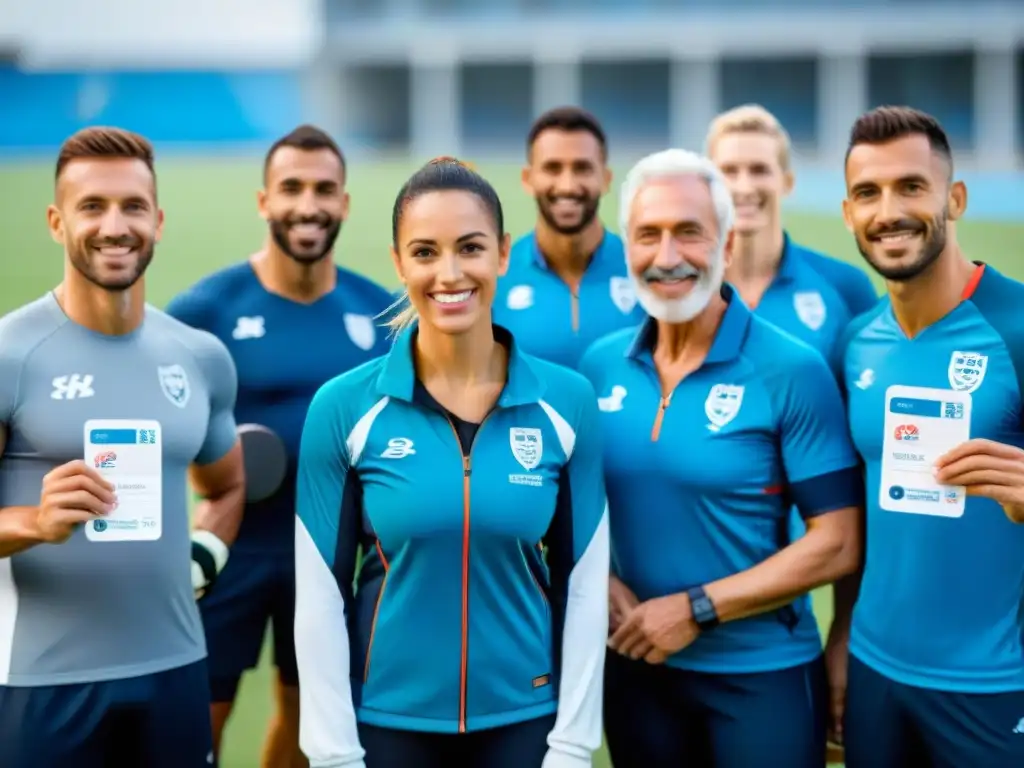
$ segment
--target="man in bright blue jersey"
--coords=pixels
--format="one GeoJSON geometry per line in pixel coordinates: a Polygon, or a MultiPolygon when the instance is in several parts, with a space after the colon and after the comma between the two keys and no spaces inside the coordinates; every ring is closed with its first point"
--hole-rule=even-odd
{"type": "MultiPolygon", "coordinates": [[[[865,271],[794,242],[782,226],[782,202],[794,185],[789,134],[773,115],[759,105],[743,105],[719,114],[710,125],[706,141],[707,152],[720,168],[731,190],[737,214],[732,259],[725,276],[756,314],[814,347],[834,366],[839,337],[850,321],[876,304],[879,298],[865,271]]],[[[798,510],[792,512],[788,534],[795,539],[806,531],[798,510]]]]}
{"type": "Polygon", "coordinates": [[[298,446],[307,408],[318,387],[331,378],[383,353],[390,347],[385,329],[377,327],[374,319],[394,301],[386,289],[333,263],[334,244],[348,213],[344,157],[332,138],[313,126],[302,126],[275,142],[265,158],[264,188],[257,197],[261,216],[269,223],[269,236],[265,249],[246,261],[210,275],[169,303],[168,312],[191,326],[211,332],[225,343],[235,360],[240,380],[235,414],[239,424],[255,424],[269,429],[282,440],[288,457],[283,483],[270,497],[249,503],[232,558],[213,591],[200,603],[209,650],[215,742],[219,746],[243,672],[257,665],[269,621],[273,628],[277,710],[264,751],[263,768],[294,768],[303,759],[298,748],[298,685],[293,638],[294,602],[294,497],[298,446]]]}
{"type": "Polygon", "coordinates": [[[520,238],[513,245],[508,272],[500,279],[494,307],[495,321],[510,329],[525,352],[574,368],[590,343],[616,329],[638,325],[644,317],[625,270],[621,238],[607,230],[598,215],[600,200],[611,184],[611,172],[607,166],[607,144],[604,131],[594,116],[575,107],[561,107],[543,114],[534,124],[527,137],[527,164],[521,176],[525,189],[537,201],[538,217],[534,231],[520,238]]]}
{"type": "Polygon", "coordinates": [[[743,105],[720,114],[710,125],[706,141],[707,153],[726,177],[736,209],[732,260],[726,271],[726,280],[735,287],[747,305],[763,318],[816,348],[832,361],[837,340],[851,319],[873,307],[879,299],[865,271],[796,243],[783,229],[782,202],[795,183],[790,161],[790,139],[784,128],[773,115],[759,105],[743,105]]]}
{"type": "Polygon", "coordinates": [[[867,554],[859,589],[855,578],[837,584],[835,620],[829,643],[830,671],[837,703],[845,692],[844,741],[848,768],[1024,766],[1024,525],[1024,479],[1024,285],[967,259],[956,241],[955,223],[964,214],[968,195],[962,182],[954,181],[950,145],[936,119],[906,107],[883,107],[864,114],[853,126],[846,163],[845,219],[866,262],[887,281],[888,300],[850,325],[842,361],[853,438],[867,470],[867,554]]]}
{"type": "Polygon", "coordinates": [[[623,184],[621,209],[631,278],[649,319],[638,331],[622,330],[594,344],[580,365],[599,395],[612,543],[611,636],[605,692],[605,723],[612,759],[617,768],[694,764],[743,768],[770,764],[798,768],[822,767],[825,755],[825,678],[821,642],[814,618],[801,599],[809,590],[854,571],[860,558],[861,477],[849,438],[839,389],[824,359],[811,348],[750,313],[733,288],[723,284],[732,238],[733,204],[722,175],[710,160],[678,149],[645,157],[623,184]],[[807,521],[807,534],[785,546],[786,517],[794,503],[807,521]]]}

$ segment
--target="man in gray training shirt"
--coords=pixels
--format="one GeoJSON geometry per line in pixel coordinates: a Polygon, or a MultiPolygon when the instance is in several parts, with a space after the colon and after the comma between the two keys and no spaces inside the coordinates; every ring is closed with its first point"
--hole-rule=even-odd
{"type": "Polygon", "coordinates": [[[240,523],[244,496],[243,464],[233,414],[237,378],[230,354],[214,336],[187,326],[145,303],[143,277],[162,229],[163,215],[157,207],[152,149],[144,138],[118,129],[84,129],[66,142],[57,163],[55,204],[47,211],[52,235],[65,249],[65,279],[56,290],[0,319],[0,766],[7,768],[98,768],[119,765],[153,768],[197,768],[213,764],[205,645],[195,597],[210,588],[223,565],[240,523]],[[201,499],[190,534],[186,485],[188,478],[201,499]]]}

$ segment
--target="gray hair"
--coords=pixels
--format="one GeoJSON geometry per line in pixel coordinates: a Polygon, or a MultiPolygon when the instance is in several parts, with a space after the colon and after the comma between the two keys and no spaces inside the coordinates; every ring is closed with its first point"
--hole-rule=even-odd
{"type": "Polygon", "coordinates": [[[648,155],[634,165],[621,185],[619,214],[621,236],[628,238],[630,218],[633,203],[637,195],[646,184],[657,179],[697,176],[708,184],[716,214],[720,239],[725,237],[732,228],[735,220],[735,210],[733,200],[724,177],[713,161],[706,157],[686,150],[672,148],[648,155]]]}

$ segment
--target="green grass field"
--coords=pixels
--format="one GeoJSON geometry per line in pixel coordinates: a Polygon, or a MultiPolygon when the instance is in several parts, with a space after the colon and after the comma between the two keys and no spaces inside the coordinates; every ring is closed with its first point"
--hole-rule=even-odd
{"type": "MultiPolygon", "coordinates": [[[[260,182],[260,159],[228,160],[211,158],[200,160],[170,160],[159,163],[160,202],[167,215],[164,237],[149,273],[147,288],[152,302],[159,306],[203,275],[243,258],[260,247],[267,230],[255,212],[255,194],[260,182]]],[[[44,212],[52,197],[52,171],[49,164],[0,165],[0,257],[4,266],[0,287],[0,315],[40,295],[60,281],[62,269],[61,249],[49,239],[44,212]]],[[[352,167],[349,184],[352,200],[350,221],[343,227],[337,255],[340,262],[391,286],[397,285],[388,254],[393,197],[413,167],[401,164],[352,167]]],[[[263,666],[245,680],[236,712],[229,727],[221,768],[255,768],[270,710],[270,670],[263,666]]],[[[970,255],[1024,280],[1024,264],[1019,255],[1024,236],[1023,225],[966,222],[959,229],[960,240],[970,255]]],[[[859,264],[860,258],[837,213],[835,217],[805,216],[795,212],[787,214],[788,230],[801,242],[859,264]]],[[[507,226],[515,235],[531,227],[535,209],[519,187],[517,167],[481,165],[480,171],[495,184],[505,204],[507,226]]],[[[816,612],[824,628],[832,616],[830,601],[825,593],[815,596],[816,612]]],[[[617,206],[613,194],[603,209],[604,218],[614,227],[617,206]]],[[[610,766],[604,757],[597,762],[599,768],[610,766]]]]}

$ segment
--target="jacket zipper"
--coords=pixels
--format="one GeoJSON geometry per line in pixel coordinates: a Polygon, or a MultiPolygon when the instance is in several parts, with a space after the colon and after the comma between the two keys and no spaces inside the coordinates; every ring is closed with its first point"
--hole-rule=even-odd
{"type": "Polygon", "coordinates": [[[661,397],[652,428],[650,440],[653,442],[657,442],[659,438],[664,418],[665,412],[670,404],[672,395],[671,393],[666,396],[661,397]]]}
{"type": "Polygon", "coordinates": [[[463,473],[463,507],[462,560],[461,646],[459,706],[459,733],[466,733],[467,711],[469,608],[470,529],[471,524],[470,482],[472,471],[472,452],[484,424],[489,419],[489,415],[478,425],[476,435],[468,453],[463,452],[457,428],[451,418],[446,416],[461,453],[463,473]]]}

